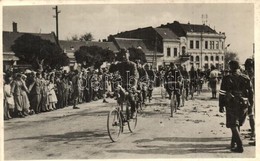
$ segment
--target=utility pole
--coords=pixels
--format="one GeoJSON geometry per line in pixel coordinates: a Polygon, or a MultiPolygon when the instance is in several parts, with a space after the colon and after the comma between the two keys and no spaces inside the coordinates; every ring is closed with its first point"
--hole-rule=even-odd
{"type": "Polygon", "coordinates": [[[58,10],[58,6],[56,6],[52,8],[55,10],[55,15],[52,17],[56,18],[56,32],[57,40],[59,40],[59,36],[58,27],[58,14],[62,12],[58,10]]]}

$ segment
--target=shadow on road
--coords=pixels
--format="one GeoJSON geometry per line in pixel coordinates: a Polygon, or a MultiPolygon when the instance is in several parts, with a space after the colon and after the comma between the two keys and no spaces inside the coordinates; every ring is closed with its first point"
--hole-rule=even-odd
{"type": "Polygon", "coordinates": [[[63,134],[53,135],[46,135],[30,137],[15,138],[7,140],[4,141],[21,140],[37,140],[41,142],[63,142],[67,143],[77,141],[81,141],[89,143],[94,142],[97,140],[103,140],[101,139],[108,140],[107,133],[107,131],[98,131],[100,130],[89,131],[85,130],[87,131],[73,132],[71,132],[63,134]]]}
{"type": "Polygon", "coordinates": [[[131,149],[109,150],[106,152],[115,153],[122,153],[143,154],[157,154],[176,155],[180,155],[194,153],[231,153],[226,149],[229,148],[229,144],[214,143],[212,142],[221,141],[225,141],[229,143],[230,138],[225,138],[221,137],[217,138],[196,138],[174,137],[157,137],[159,138],[149,139],[143,139],[134,141],[137,145],[135,150],[131,149]],[[149,146],[144,144],[149,143],[149,146]],[[206,144],[202,144],[204,143],[208,143],[206,144]],[[160,143],[157,142],[160,141],[160,143]]]}

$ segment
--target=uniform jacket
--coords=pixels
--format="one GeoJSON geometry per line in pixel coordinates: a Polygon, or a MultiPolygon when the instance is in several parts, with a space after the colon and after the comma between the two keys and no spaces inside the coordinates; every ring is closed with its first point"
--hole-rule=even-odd
{"type": "Polygon", "coordinates": [[[219,107],[230,107],[232,106],[232,102],[227,98],[230,98],[230,96],[247,98],[251,106],[252,104],[253,106],[253,89],[252,84],[249,77],[246,75],[241,73],[241,72],[237,72],[223,77],[219,93],[219,107]]]}

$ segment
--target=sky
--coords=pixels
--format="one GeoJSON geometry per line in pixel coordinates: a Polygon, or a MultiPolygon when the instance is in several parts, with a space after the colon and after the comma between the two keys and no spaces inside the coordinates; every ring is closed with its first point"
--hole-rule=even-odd
{"type": "MultiPolygon", "coordinates": [[[[208,14],[207,25],[219,32],[225,32],[226,36],[226,45],[231,44],[226,50],[238,53],[241,62],[244,62],[246,58],[251,57],[253,53],[254,33],[254,3],[204,3],[202,4],[198,3],[194,4],[184,3],[166,3],[162,4],[93,4],[71,5],[58,5],[58,7],[61,12],[59,15],[59,37],[61,40],[65,40],[75,34],[80,35],[89,32],[93,34],[94,40],[105,39],[111,34],[115,34],[119,32],[150,26],[157,27],[162,24],[171,23],[174,21],[178,21],[181,23],[202,24],[202,15],[208,14]]],[[[3,31],[12,31],[12,22],[18,22],[18,32],[24,32],[49,33],[56,30],[55,25],[54,11],[51,5],[44,5],[40,6],[3,6],[3,31]]]]}

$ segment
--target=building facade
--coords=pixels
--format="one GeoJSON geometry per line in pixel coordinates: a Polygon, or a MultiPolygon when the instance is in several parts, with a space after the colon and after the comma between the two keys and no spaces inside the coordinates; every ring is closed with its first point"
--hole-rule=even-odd
{"type": "Polygon", "coordinates": [[[225,37],[226,39],[225,33],[218,33],[214,30],[209,27],[210,26],[205,25],[183,24],[180,23],[176,21],[172,22],[174,23],[169,23],[165,25],[162,25],[158,28],[167,28],[171,30],[177,35],[179,36],[180,40],[180,48],[181,54],[191,55],[190,56],[190,65],[203,70],[207,70],[208,69],[213,65],[219,69],[221,69],[220,70],[224,68],[224,63],[225,41],[225,37]]]}

